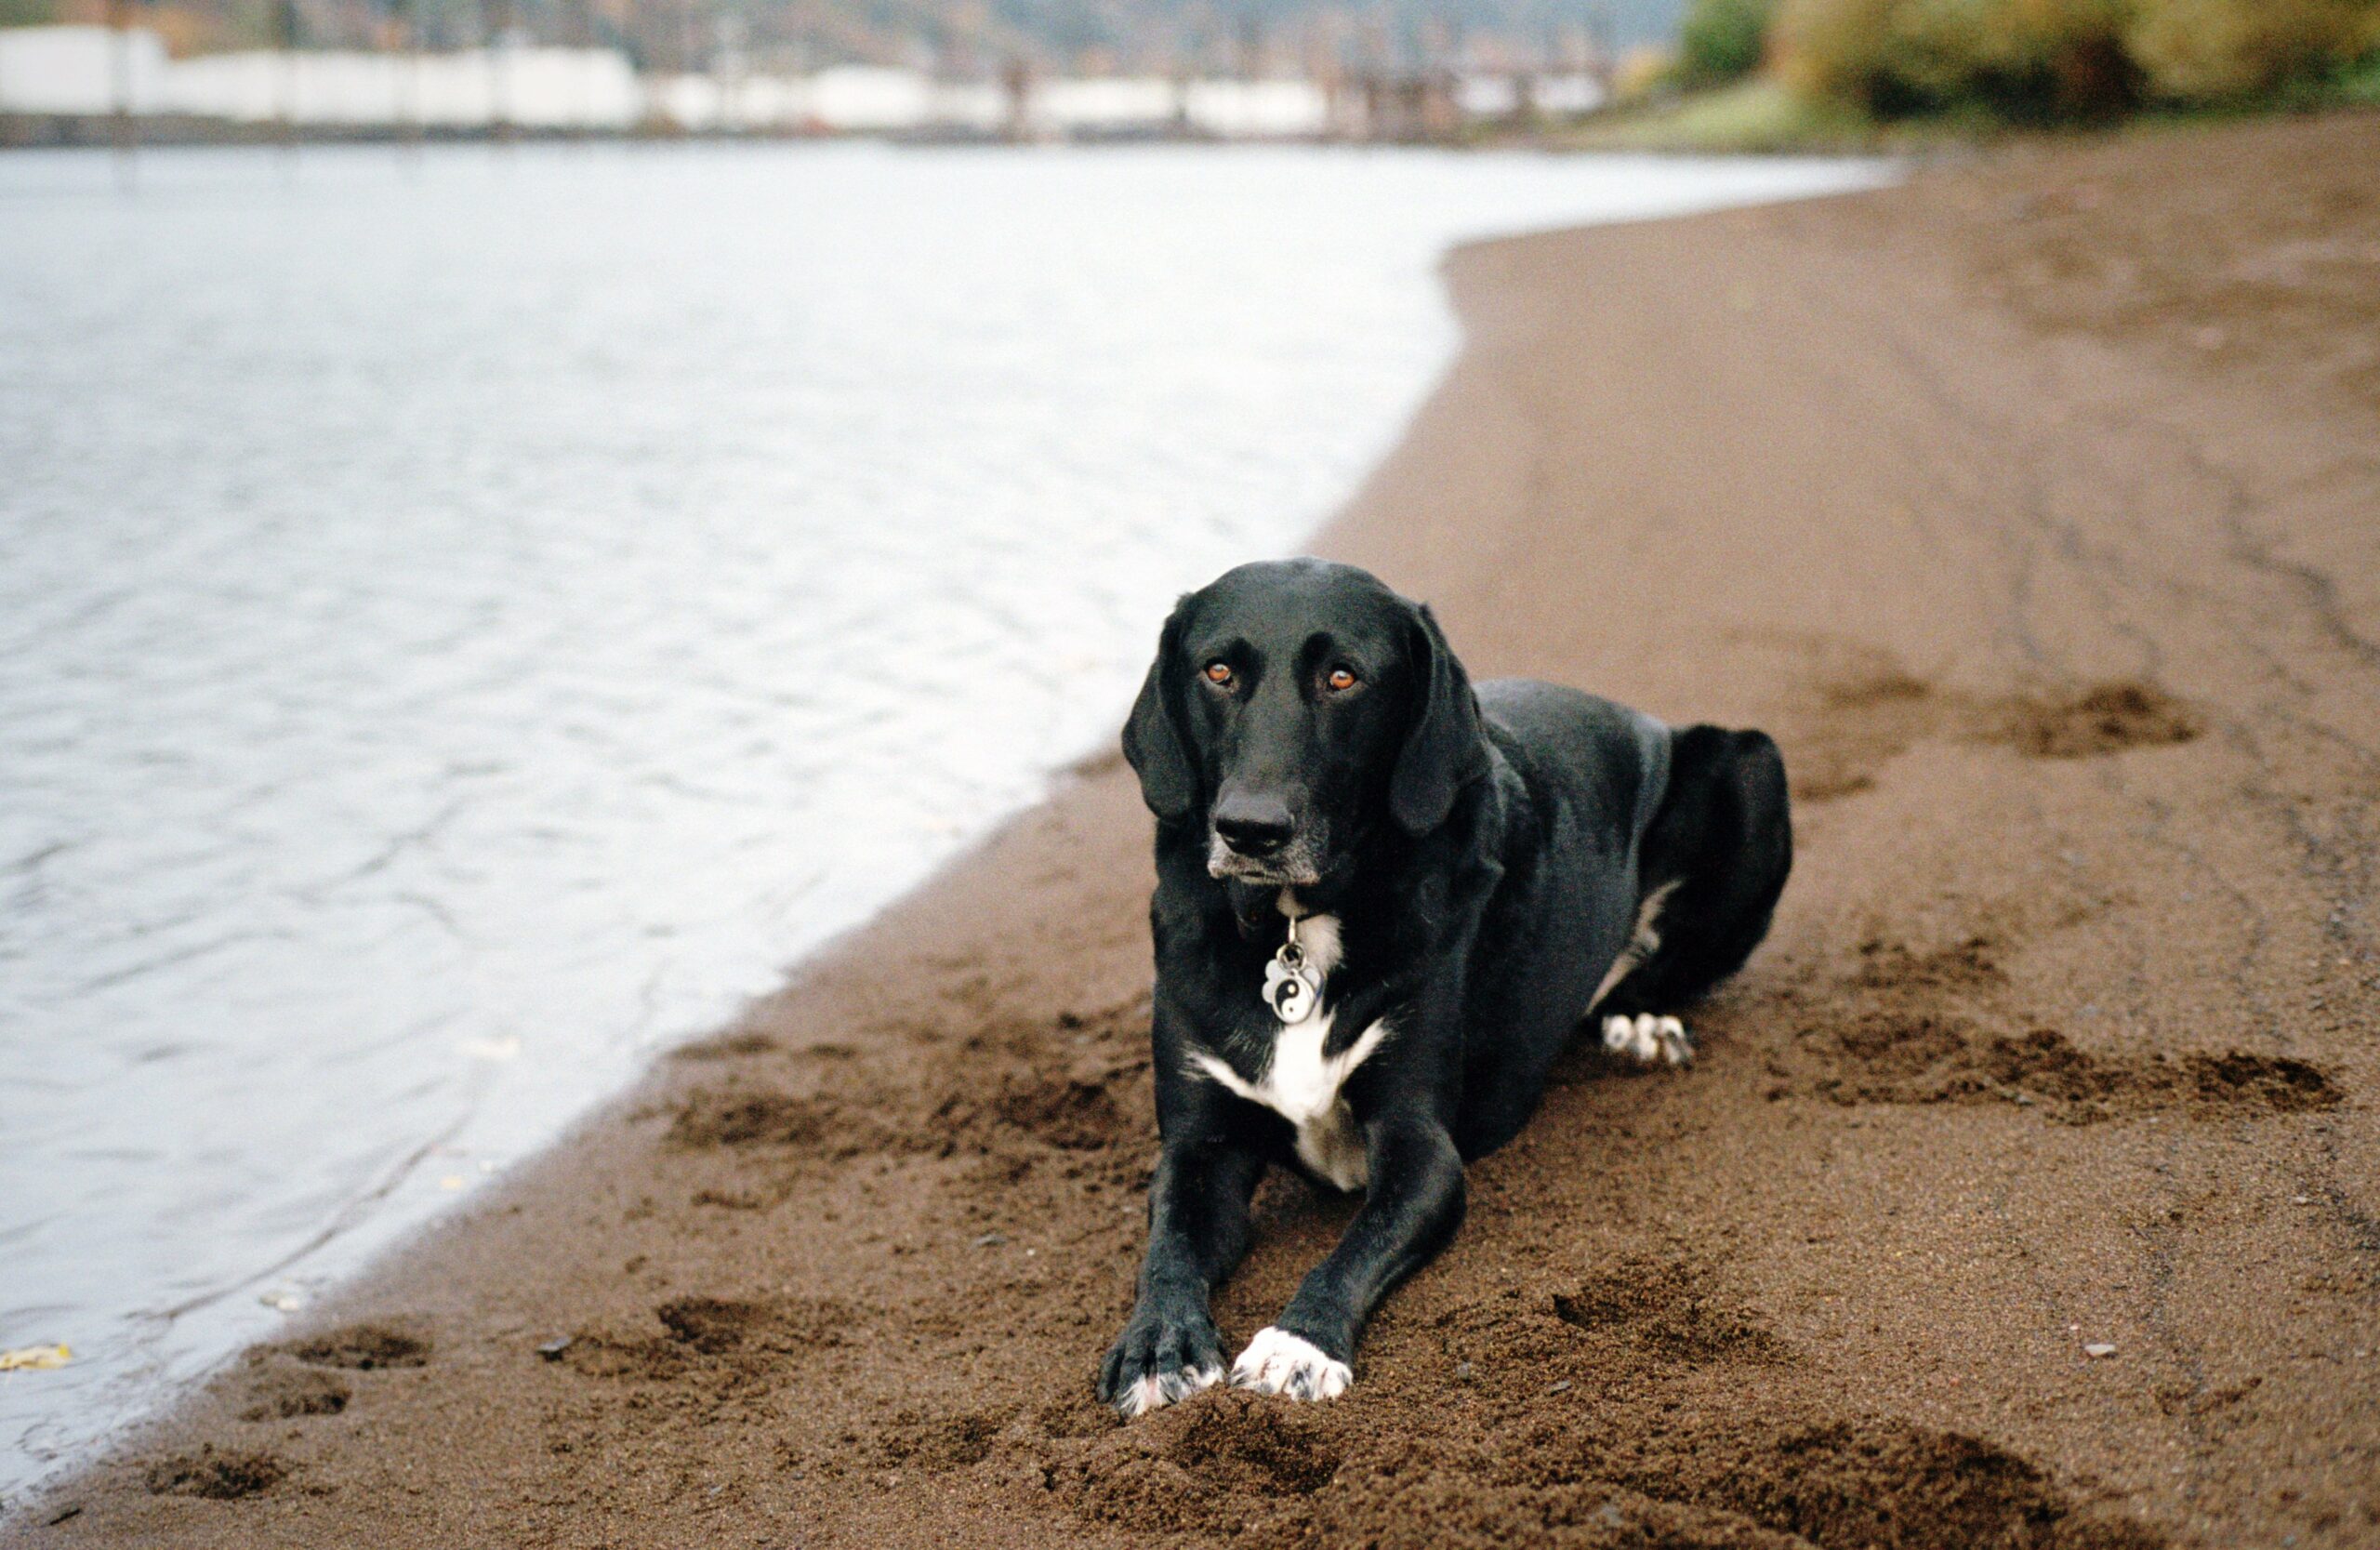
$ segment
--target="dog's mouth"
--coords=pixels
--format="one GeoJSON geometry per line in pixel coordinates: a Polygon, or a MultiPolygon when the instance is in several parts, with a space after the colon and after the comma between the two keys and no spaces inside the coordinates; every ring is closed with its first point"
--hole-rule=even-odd
{"type": "Polygon", "coordinates": [[[1210,877],[1266,886],[1302,887],[1317,884],[1323,873],[1317,847],[1302,835],[1275,854],[1252,857],[1231,848],[1219,835],[1210,835],[1207,867],[1210,877]]]}

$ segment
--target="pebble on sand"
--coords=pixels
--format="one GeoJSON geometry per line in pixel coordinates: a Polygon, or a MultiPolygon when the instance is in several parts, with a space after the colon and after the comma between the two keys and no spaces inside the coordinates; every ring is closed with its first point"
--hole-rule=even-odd
{"type": "Polygon", "coordinates": [[[2114,1345],[2106,1343],[2085,1343],[2082,1348],[2085,1356],[2092,1358],[2112,1358],[2117,1353],[2117,1348],[2114,1345]]]}

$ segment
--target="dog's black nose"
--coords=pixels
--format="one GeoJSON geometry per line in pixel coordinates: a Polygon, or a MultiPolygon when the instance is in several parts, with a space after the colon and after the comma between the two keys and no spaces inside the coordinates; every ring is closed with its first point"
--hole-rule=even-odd
{"type": "Polygon", "coordinates": [[[1249,857],[1264,857],[1280,850],[1291,837],[1294,825],[1287,802],[1277,798],[1234,793],[1222,799],[1214,811],[1214,828],[1231,849],[1249,857]]]}

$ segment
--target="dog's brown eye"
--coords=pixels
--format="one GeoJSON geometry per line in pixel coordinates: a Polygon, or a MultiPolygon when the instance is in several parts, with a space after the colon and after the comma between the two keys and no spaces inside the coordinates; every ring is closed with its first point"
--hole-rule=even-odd
{"type": "Polygon", "coordinates": [[[1355,672],[1343,666],[1332,669],[1327,676],[1326,683],[1331,690],[1343,692],[1355,686],[1358,681],[1355,672]]]}
{"type": "Polygon", "coordinates": [[[1226,663],[1219,660],[1208,664],[1204,669],[1204,675],[1209,682],[1220,686],[1231,684],[1234,677],[1233,669],[1226,663]]]}

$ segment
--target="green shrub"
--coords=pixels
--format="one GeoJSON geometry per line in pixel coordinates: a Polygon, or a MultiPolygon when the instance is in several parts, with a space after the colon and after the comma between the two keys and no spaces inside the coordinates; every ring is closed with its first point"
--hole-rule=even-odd
{"type": "Polygon", "coordinates": [[[1775,9],[1775,0],[1693,0],[1684,19],[1680,38],[1679,77],[1683,86],[1703,87],[1722,85],[1748,76],[1761,66],[1775,9]]]}
{"type": "Polygon", "coordinates": [[[2183,103],[2213,102],[2269,92],[2287,82],[2335,73],[2380,42],[2380,0],[1783,0],[1771,41],[1784,74],[1801,90],[1858,105],[1885,117],[1978,108],[2019,121],[2069,120],[2110,113],[2149,97],[2183,103]]]}
{"type": "Polygon", "coordinates": [[[2187,102],[2221,101],[2268,92],[2289,81],[2328,72],[2347,62],[2371,46],[2373,20],[2380,7],[2364,0],[2135,0],[2135,16],[2126,33],[2127,46],[2157,96],[2187,102]]]}
{"type": "Polygon", "coordinates": [[[2332,99],[2337,102],[2380,108],[2380,48],[2373,48],[2344,70],[2328,85],[2332,99]]]}
{"type": "Polygon", "coordinates": [[[1777,44],[1788,76],[1810,91],[1855,102],[1886,117],[1977,105],[2016,119],[2039,120],[2092,116],[2123,108],[2134,97],[2138,76],[2123,52],[2122,29],[2131,9],[2125,0],[1788,0],[1778,19],[1777,44]]]}
{"type": "Polygon", "coordinates": [[[1772,52],[1781,75],[1804,95],[1868,105],[1885,73],[1890,49],[1887,35],[1898,0],[1783,0],[1772,28],[1772,52]]]}

